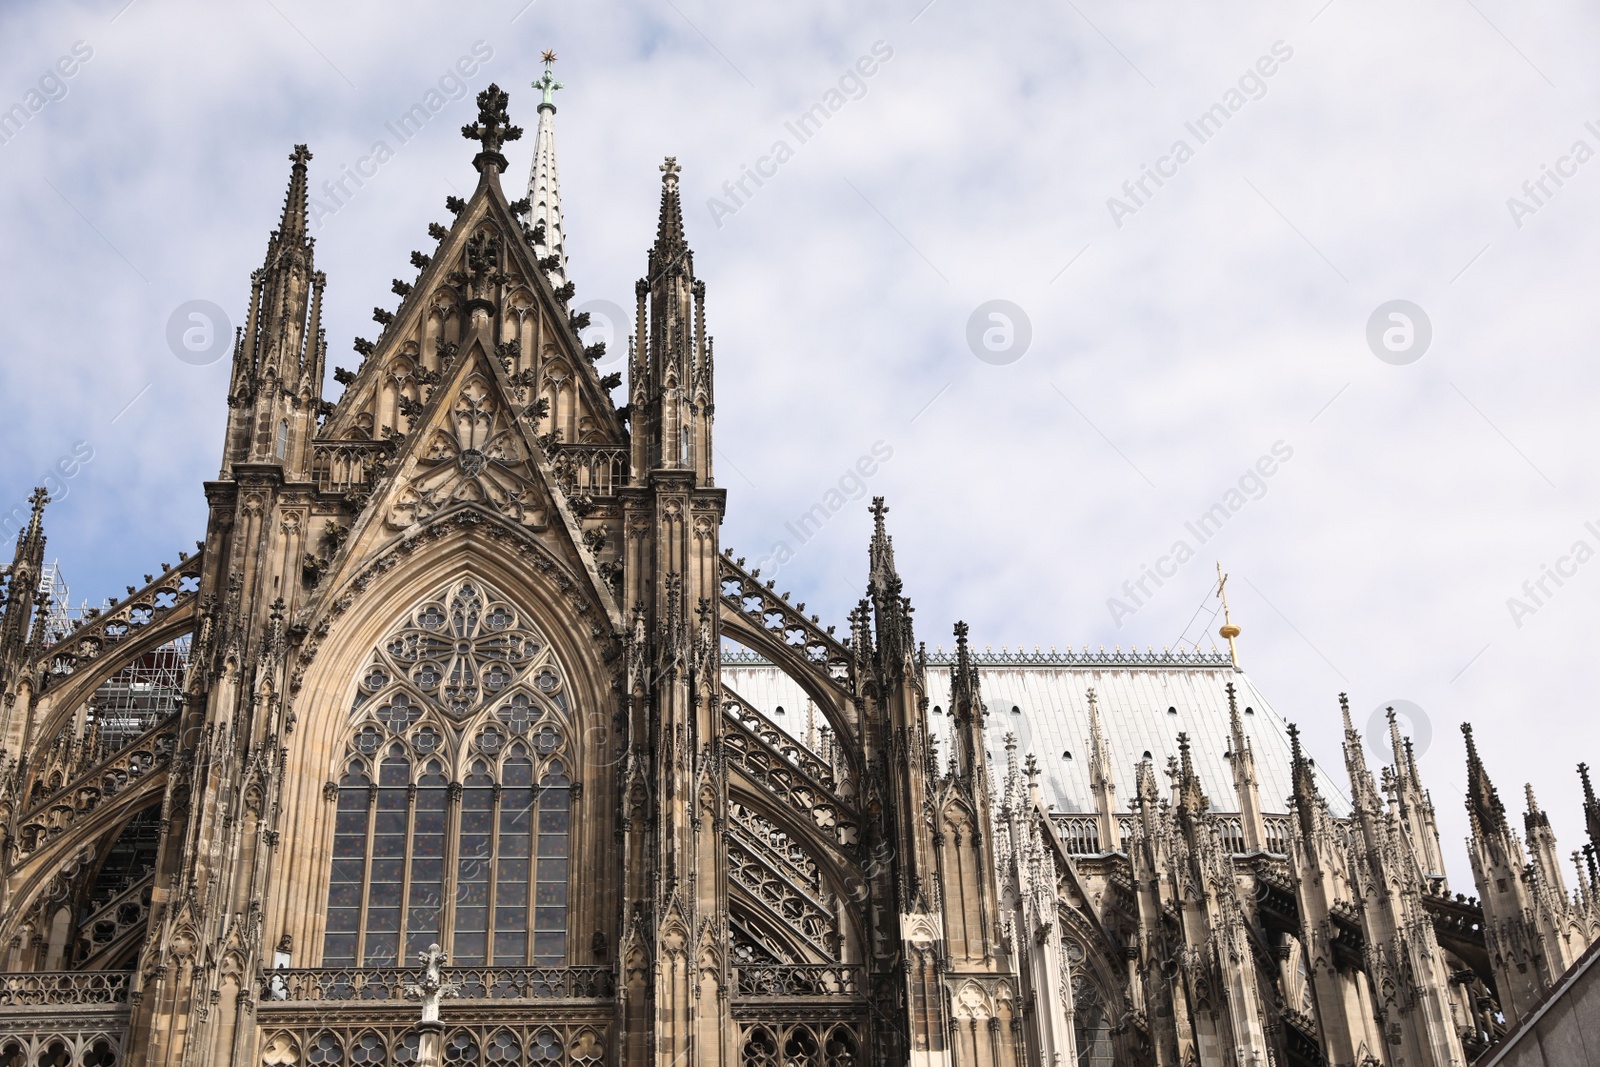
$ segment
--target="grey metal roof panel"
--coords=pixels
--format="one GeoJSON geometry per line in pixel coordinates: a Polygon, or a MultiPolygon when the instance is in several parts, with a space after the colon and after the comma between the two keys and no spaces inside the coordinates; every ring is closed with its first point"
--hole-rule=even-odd
{"type": "MultiPolygon", "coordinates": [[[[1019,758],[1032,751],[1041,767],[1041,790],[1059,812],[1085,812],[1094,810],[1088,778],[1088,690],[1093,687],[1113,761],[1119,811],[1128,812],[1137,762],[1149,752],[1165,795],[1167,759],[1178,755],[1177,733],[1188,733],[1194,765],[1214,811],[1238,811],[1232,772],[1225,755],[1230,746],[1226,684],[1232,680],[1255,758],[1263,811],[1287,814],[1292,787],[1290,747],[1286,725],[1252,681],[1221,658],[1207,656],[1184,662],[1156,657],[1141,664],[1111,663],[1108,658],[1085,657],[1075,662],[1007,662],[996,656],[979,665],[980,686],[989,715],[984,728],[994,779],[1004,774],[1004,739],[1008,733],[1016,736],[1019,758]]],[[[775,666],[750,659],[723,664],[723,682],[799,740],[807,741],[808,715],[818,728],[827,724],[813,712],[804,690],[775,666]]],[[[948,753],[950,667],[936,661],[928,666],[929,721],[944,753],[948,753]]],[[[1314,772],[1333,815],[1348,815],[1349,803],[1341,790],[1319,765],[1314,772]]]]}

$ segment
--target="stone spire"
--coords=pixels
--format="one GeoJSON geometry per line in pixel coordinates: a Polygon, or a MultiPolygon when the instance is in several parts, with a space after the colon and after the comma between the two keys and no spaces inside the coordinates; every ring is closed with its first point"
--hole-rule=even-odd
{"type": "Polygon", "coordinates": [[[1587,763],[1579,763],[1578,770],[1584,794],[1584,806],[1585,826],[1591,849],[1600,851],[1600,800],[1597,799],[1591,782],[1587,763]]]}
{"type": "Polygon", "coordinates": [[[667,157],[659,169],[664,173],[656,243],[652,255],[665,265],[667,260],[686,249],[686,242],[679,189],[679,174],[681,170],[675,157],[667,157]]]}
{"type": "Polygon", "coordinates": [[[306,145],[296,145],[290,157],[291,173],[279,227],[271,234],[263,266],[254,273],[247,323],[236,341],[229,395],[229,415],[222,476],[231,480],[236,464],[265,464],[281,466],[290,481],[308,477],[311,438],[315,435],[321,402],[327,348],[319,317],[326,277],[314,267],[314,239],[307,235],[307,166],[312,156],[306,145]]]}
{"type": "Polygon", "coordinates": [[[1320,798],[1310,760],[1304,755],[1298,726],[1293,722],[1287,725],[1291,747],[1292,802],[1299,825],[1302,839],[1309,844],[1315,829],[1314,817],[1320,798]]]}
{"type": "Polygon", "coordinates": [[[1265,822],[1260,799],[1258,780],[1252,746],[1245,732],[1238,706],[1235,685],[1230,681],[1226,684],[1230,721],[1230,749],[1227,756],[1232,767],[1236,794],[1241,814],[1241,827],[1246,853],[1262,852],[1265,847],[1265,822]]]}
{"type": "Polygon", "coordinates": [[[1400,821],[1401,830],[1416,856],[1420,871],[1442,892],[1448,885],[1435,813],[1429,793],[1422,786],[1411,739],[1401,737],[1396,710],[1391,706],[1387,711],[1390,744],[1394,759],[1393,767],[1386,775],[1386,783],[1390,791],[1393,809],[1400,821]]]}
{"type": "Polygon", "coordinates": [[[1366,763],[1361,735],[1356,731],[1350,712],[1347,693],[1339,695],[1345,737],[1344,750],[1347,772],[1351,784],[1353,805],[1357,810],[1378,815],[1383,814],[1383,805],[1374,779],[1366,763]]]}
{"type": "Polygon", "coordinates": [[[1568,899],[1555,836],[1547,813],[1539,808],[1531,782],[1524,785],[1527,809],[1524,818],[1527,845],[1533,873],[1536,873],[1539,887],[1545,890],[1549,899],[1544,903],[1553,908],[1563,908],[1568,899]]]}
{"type": "Polygon", "coordinates": [[[1108,853],[1121,851],[1121,836],[1116,811],[1116,789],[1111,755],[1103,733],[1094,688],[1087,690],[1087,700],[1090,720],[1089,759],[1090,783],[1096,809],[1101,852],[1108,853]]]}
{"type": "Polygon", "coordinates": [[[31,513],[27,526],[16,538],[14,560],[7,573],[4,613],[0,621],[0,670],[6,672],[0,683],[11,680],[30,637],[30,622],[35,610],[43,568],[45,541],[42,519],[44,507],[51,501],[48,491],[38,487],[30,496],[31,513]]]}
{"type": "Polygon", "coordinates": [[[873,498],[869,511],[874,519],[874,531],[869,550],[869,588],[876,592],[898,592],[900,580],[895,567],[892,537],[886,533],[885,517],[889,510],[882,496],[873,498]]]}
{"type": "Polygon", "coordinates": [[[631,346],[632,368],[629,379],[634,471],[691,471],[696,487],[712,487],[713,362],[711,341],[706,332],[703,283],[694,277],[692,253],[685,242],[678,188],[680,166],[669,156],[660,168],[663,176],[658,234],[647,260],[647,276],[636,283],[638,333],[631,346]]]}
{"type": "Polygon", "coordinates": [[[557,109],[553,99],[554,91],[565,87],[555,80],[551,68],[556,59],[554,51],[545,51],[542,56],[546,68],[542,77],[532,83],[532,87],[542,91],[533,157],[528,184],[527,198],[530,206],[527,220],[534,233],[534,248],[553,286],[557,288],[566,283],[567,257],[565,252],[553,118],[557,109]]]}
{"type": "Polygon", "coordinates": [[[1467,752],[1467,807],[1474,835],[1480,837],[1509,833],[1509,828],[1505,809],[1477,751],[1470,723],[1463,723],[1461,728],[1464,736],[1467,752]]]}
{"type": "Polygon", "coordinates": [[[952,756],[958,779],[974,798],[987,798],[988,787],[983,727],[984,711],[977,668],[972,662],[968,642],[968,625],[964,622],[957,622],[954,628],[956,655],[951,667],[952,756]]]}

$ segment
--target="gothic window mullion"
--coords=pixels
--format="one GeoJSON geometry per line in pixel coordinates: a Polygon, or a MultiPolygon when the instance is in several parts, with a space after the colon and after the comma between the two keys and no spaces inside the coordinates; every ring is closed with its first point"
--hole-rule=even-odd
{"type": "Polygon", "coordinates": [[[350,760],[336,792],[335,826],[329,878],[330,884],[323,942],[323,966],[354,966],[360,958],[359,941],[364,919],[363,915],[372,806],[375,797],[363,761],[350,760]]]}
{"type": "Polygon", "coordinates": [[[464,787],[461,781],[453,781],[448,785],[444,867],[444,877],[442,883],[440,925],[440,944],[454,960],[455,947],[454,936],[456,921],[456,895],[457,873],[460,864],[461,822],[461,812],[464,787]]]}
{"type": "Polygon", "coordinates": [[[395,966],[400,962],[403,892],[411,819],[412,763],[403,745],[394,743],[379,765],[377,804],[371,822],[372,830],[362,962],[364,966],[395,966]]]}
{"type": "Polygon", "coordinates": [[[463,966],[483,965],[488,957],[489,916],[493,861],[494,781],[487,760],[477,758],[465,782],[461,807],[460,857],[457,863],[455,897],[456,905],[454,962],[463,966]]]}
{"type": "Polygon", "coordinates": [[[490,827],[491,837],[485,892],[485,946],[483,963],[491,965],[496,963],[494,941],[497,927],[495,910],[500,859],[500,822],[503,793],[502,786],[497,773],[495,782],[491,789],[490,827]]]}
{"type": "Polygon", "coordinates": [[[496,845],[497,868],[494,889],[494,913],[493,951],[495,964],[503,966],[526,966],[529,962],[529,932],[532,928],[532,875],[533,765],[521,743],[514,745],[501,770],[501,798],[497,821],[498,833],[496,845]]]}
{"type": "Polygon", "coordinates": [[[449,793],[441,765],[435,760],[428,763],[418,781],[414,806],[408,873],[404,960],[414,960],[432,944],[444,944],[442,918],[445,910],[447,849],[449,837],[449,793]]]}
{"type": "Polygon", "coordinates": [[[407,965],[408,955],[406,951],[409,925],[408,905],[411,898],[411,888],[415,834],[417,786],[414,777],[407,790],[405,845],[403,852],[399,901],[399,921],[397,933],[397,965],[403,967],[407,965]]]}
{"type": "Polygon", "coordinates": [[[380,789],[375,772],[368,791],[367,816],[366,820],[361,903],[360,907],[357,950],[354,965],[361,966],[365,958],[372,877],[373,851],[377,805],[380,789]]]}

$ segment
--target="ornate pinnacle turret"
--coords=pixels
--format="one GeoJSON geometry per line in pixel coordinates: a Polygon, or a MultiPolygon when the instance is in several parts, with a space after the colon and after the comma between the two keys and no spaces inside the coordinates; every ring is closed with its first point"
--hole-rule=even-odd
{"type": "Polygon", "coordinates": [[[477,101],[479,112],[476,123],[462,126],[463,138],[481,141],[482,149],[473,160],[473,164],[485,178],[501,173],[506,169],[507,161],[500,151],[505,142],[520,139],[523,132],[521,128],[511,125],[507,111],[508,94],[492,82],[487,88],[478,94],[477,101]]]}
{"type": "Polygon", "coordinates": [[[686,246],[679,190],[679,168],[675,157],[668,156],[659,169],[663,172],[663,184],[656,242],[653,256],[663,259],[683,250],[686,246]]]}
{"type": "Polygon", "coordinates": [[[1597,799],[1589,777],[1589,769],[1587,763],[1579,763],[1578,768],[1584,794],[1584,811],[1586,828],[1592,848],[1600,851],[1600,800],[1597,799]]]}
{"type": "Polygon", "coordinates": [[[1246,851],[1259,851],[1265,848],[1266,840],[1265,820],[1262,811],[1253,751],[1244,729],[1238,706],[1236,690],[1231,680],[1226,686],[1229,707],[1231,751],[1228,758],[1232,766],[1236,794],[1241,813],[1241,824],[1246,851]]]}
{"type": "Polygon", "coordinates": [[[977,670],[971,660],[968,642],[968,625],[959,621],[955,624],[956,654],[951,669],[951,701],[953,757],[957,773],[963,781],[977,789],[986,790],[986,785],[977,780],[983,776],[983,710],[977,670]]]}
{"type": "Polygon", "coordinates": [[[1180,754],[1177,778],[1177,791],[1181,807],[1191,813],[1197,814],[1206,810],[1210,804],[1194,771],[1189,735],[1185,732],[1180,732],[1177,736],[1180,754]]]}
{"type": "Polygon", "coordinates": [[[1120,851],[1120,834],[1116,811],[1116,788],[1111,755],[1105,739],[1099,714],[1095,690],[1091,686],[1086,693],[1090,721],[1089,756],[1090,785],[1096,809],[1098,833],[1102,852],[1120,851]]]}
{"type": "Polygon", "coordinates": [[[1003,799],[1002,816],[1010,816],[1020,808],[1022,791],[1020,769],[1017,753],[1016,735],[1008,731],[1004,738],[1007,768],[1003,799]]]}
{"type": "Polygon", "coordinates": [[[1309,845],[1314,825],[1314,815],[1320,796],[1310,761],[1304,755],[1300,740],[1300,731],[1296,724],[1290,723],[1287,728],[1290,736],[1291,753],[1292,794],[1295,811],[1299,821],[1302,836],[1309,845]]]}
{"type": "Polygon", "coordinates": [[[1355,729],[1351,715],[1347,693],[1340,693],[1339,697],[1345,737],[1344,750],[1347,773],[1351,783],[1353,804],[1356,808],[1374,814],[1381,813],[1383,806],[1378,794],[1376,783],[1366,763],[1362,737],[1355,729]]]}
{"type": "MultiPolygon", "coordinates": [[[[42,518],[44,507],[51,501],[48,492],[42,487],[34,490],[29,499],[32,509],[28,524],[16,538],[14,560],[8,575],[4,616],[0,623],[0,671],[8,676],[16,666],[16,656],[22,652],[30,637],[30,618],[34,611],[43,569],[45,541],[42,518]]],[[[0,675],[0,683],[9,679],[0,675]]]]}
{"type": "Polygon", "coordinates": [[[287,192],[278,234],[280,239],[285,245],[294,246],[304,241],[307,228],[308,206],[307,184],[308,164],[313,157],[306,144],[295,145],[290,158],[292,162],[291,179],[287,192]]]}
{"type": "Polygon", "coordinates": [[[892,538],[886,532],[885,517],[890,509],[886,506],[884,496],[873,497],[869,510],[874,520],[874,532],[869,549],[869,587],[876,592],[898,592],[899,582],[894,560],[892,538]]]}
{"type": "Polygon", "coordinates": [[[321,299],[326,277],[314,268],[314,239],[308,235],[307,166],[312,157],[306,145],[296,145],[290,157],[292,168],[279,227],[271,235],[263,267],[253,274],[248,317],[235,347],[229,394],[229,416],[222,475],[229,478],[235,463],[282,463],[294,478],[303,475],[322,397],[325,349],[320,320],[321,299]]]}
{"type": "Polygon", "coordinates": [[[713,487],[713,432],[714,396],[711,341],[706,330],[704,284],[694,277],[692,253],[684,240],[682,213],[678,199],[678,164],[670,156],[663,165],[662,212],[656,242],[647,255],[647,275],[636,283],[637,329],[629,382],[634,466],[639,471],[691,470],[698,486],[713,487]]]}
{"type": "Polygon", "coordinates": [[[557,57],[552,50],[543,53],[545,68],[542,78],[533,82],[532,87],[542,91],[544,97],[538,107],[539,116],[533,160],[530,172],[527,195],[530,206],[528,221],[536,236],[534,248],[542,263],[554,263],[546,268],[553,287],[558,288],[566,283],[567,256],[565,252],[553,120],[556,108],[553,98],[554,91],[564,87],[554,79],[551,67],[557,57]]]}
{"type": "Polygon", "coordinates": [[[1468,771],[1467,807],[1475,836],[1482,837],[1491,833],[1506,833],[1508,829],[1505,809],[1477,752],[1470,723],[1463,723],[1461,727],[1466,742],[1468,771]]]}

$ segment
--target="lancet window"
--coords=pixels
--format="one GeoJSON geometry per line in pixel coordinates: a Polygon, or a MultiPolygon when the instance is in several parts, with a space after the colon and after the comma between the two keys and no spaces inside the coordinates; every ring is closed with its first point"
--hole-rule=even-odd
{"type": "Polygon", "coordinates": [[[323,962],[328,967],[401,965],[437,942],[457,966],[559,966],[566,963],[574,753],[564,675],[545,639],[518,608],[483,582],[468,577],[419,602],[376,650],[357,685],[348,743],[340,764],[323,962]]]}

